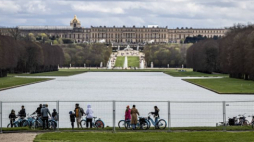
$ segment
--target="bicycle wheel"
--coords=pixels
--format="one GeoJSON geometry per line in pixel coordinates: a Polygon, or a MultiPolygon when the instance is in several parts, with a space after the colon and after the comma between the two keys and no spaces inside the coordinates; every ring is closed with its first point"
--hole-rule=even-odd
{"type": "Polygon", "coordinates": [[[55,121],[49,120],[48,126],[50,127],[48,128],[55,130],[57,126],[57,123],[55,121]]]}
{"type": "Polygon", "coordinates": [[[251,124],[248,122],[250,121],[246,120],[243,122],[243,126],[247,126],[251,124]]]}
{"type": "Polygon", "coordinates": [[[148,122],[144,121],[146,122],[142,122],[140,125],[140,128],[144,130],[145,130],[149,129],[149,125],[148,122]]]}
{"type": "Polygon", "coordinates": [[[162,119],[158,121],[156,125],[157,125],[159,129],[165,129],[167,124],[165,120],[162,119]]]}
{"type": "MultiPolygon", "coordinates": [[[[137,122],[136,127],[139,127],[141,129],[140,121],[138,119],[137,122]]],[[[132,128],[132,125],[131,126],[132,128]]]]}
{"type": "Polygon", "coordinates": [[[81,120],[80,124],[81,126],[81,128],[86,128],[86,120],[81,120]]]}
{"type": "Polygon", "coordinates": [[[95,123],[95,126],[98,128],[102,128],[103,130],[104,126],[104,125],[103,121],[99,120],[98,119],[95,123]]]}
{"type": "Polygon", "coordinates": [[[118,124],[119,129],[121,129],[125,128],[125,121],[124,120],[120,120],[118,124]]]}
{"type": "Polygon", "coordinates": [[[33,129],[39,128],[38,127],[37,121],[33,121],[35,122],[32,122],[31,127],[33,129]]]}
{"type": "Polygon", "coordinates": [[[151,122],[149,120],[145,120],[148,122],[148,128],[149,130],[151,126],[151,122]]]}
{"type": "Polygon", "coordinates": [[[132,127],[131,122],[130,121],[126,121],[125,124],[125,129],[131,129],[132,127]]]}
{"type": "Polygon", "coordinates": [[[30,125],[28,121],[27,120],[23,120],[21,123],[21,127],[29,127],[30,125]]]}

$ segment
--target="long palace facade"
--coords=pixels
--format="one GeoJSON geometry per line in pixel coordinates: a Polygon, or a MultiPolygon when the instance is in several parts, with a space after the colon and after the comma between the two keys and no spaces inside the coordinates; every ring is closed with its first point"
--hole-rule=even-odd
{"type": "MultiPolygon", "coordinates": [[[[21,35],[25,36],[30,33],[37,34],[41,33],[45,33],[50,36],[54,36],[63,38],[67,38],[74,39],[77,43],[84,42],[91,42],[120,43],[145,43],[149,42],[160,43],[178,43],[187,37],[191,37],[200,35],[205,36],[208,38],[212,38],[215,36],[221,37],[224,36],[228,29],[204,29],[182,28],[170,29],[166,26],[167,27],[152,26],[144,27],[146,26],[140,27],[124,27],[126,26],[118,27],[114,27],[116,26],[110,27],[103,26],[95,27],[91,26],[90,28],[81,27],[81,23],[75,15],[73,19],[70,23],[70,26],[18,26],[17,28],[21,31],[21,35]]],[[[4,35],[8,35],[8,30],[5,28],[0,28],[0,32],[4,35]]]]}

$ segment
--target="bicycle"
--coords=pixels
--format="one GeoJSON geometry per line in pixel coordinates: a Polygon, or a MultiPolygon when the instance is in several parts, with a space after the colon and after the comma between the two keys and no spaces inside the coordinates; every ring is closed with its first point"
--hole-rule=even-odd
{"type": "MultiPolygon", "coordinates": [[[[136,127],[140,127],[138,128],[145,130],[149,129],[149,123],[147,119],[148,118],[142,117],[138,117],[139,119],[137,121],[136,127]]],[[[131,125],[132,126],[130,123],[130,121],[127,123],[125,123],[125,128],[128,129],[132,129],[131,125]]]]}
{"type": "Polygon", "coordinates": [[[118,123],[119,130],[120,129],[122,129],[124,127],[126,129],[130,128],[130,120],[120,120],[118,123]]]}
{"type": "MultiPolygon", "coordinates": [[[[40,118],[42,117],[35,116],[31,117],[32,119],[31,123],[31,127],[34,129],[41,127],[43,127],[43,120],[40,118]]],[[[54,120],[50,118],[49,117],[48,124],[48,128],[51,129],[55,130],[57,126],[57,122],[54,120]]]]}
{"type": "MultiPolygon", "coordinates": [[[[22,121],[27,121],[23,118],[20,118],[19,116],[18,120],[14,121],[13,123],[13,127],[23,127],[23,123],[25,123],[22,121]]],[[[7,126],[7,128],[10,128],[11,127],[11,123],[10,122],[7,126]]]]}
{"type": "Polygon", "coordinates": [[[161,129],[165,129],[167,125],[167,122],[163,119],[158,118],[158,120],[155,124],[155,121],[150,117],[151,115],[151,113],[148,113],[148,116],[149,128],[151,127],[151,124],[155,126],[155,130],[156,128],[161,129]]]}
{"type": "Polygon", "coordinates": [[[250,126],[251,124],[253,129],[254,127],[254,115],[250,115],[247,117],[252,117],[252,119],[250,123],[250,126]]]}
{"type": "Polygon", "coordinates": [[[240,115],[242,114],[237,115],[239,116],[239,124],[242,126],[250,125],[249,121],[246,119],[245,114],[240,115]]]}
{"type": "MultiPolygon", "coordinates": [[[[102,130],[105,126],[104,122],[99,118],[96,120],[97,117],[93,117],[92,126],[92,128],[102,128],[102,130]]],[[[87,119],[85,118],[86,119],[82,119],[80,123],[81,127],[81,128],[85,128],[86,127],[86,123],[87,119]]]]}

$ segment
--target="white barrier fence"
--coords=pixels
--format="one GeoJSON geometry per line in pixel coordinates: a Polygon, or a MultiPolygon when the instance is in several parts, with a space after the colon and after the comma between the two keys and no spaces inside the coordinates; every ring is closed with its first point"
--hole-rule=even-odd
{"type": "MultiPolygon", "coordinates": [[[[0,132],[2,132],[2,128],[6,128],[10,122],[9,115],[12,109],[15,110],[16,114],[18,113],[22,105],[24,105],[26,110],[27,116],[35,112],[39,104],[47,104],[50,111],[52,114],[53,109],[56,109],[59,115],[59,119],[57,127],[60,128],[71,128],[70,118],[69,111],[74,111],[76,103],[77,104],[86,111],[87,105],[91,105],[94,112],[94,116],[101,119],[104,123],[106,127],[112,127],[113,132],[118,126],[118,121],[126,119],[124,118],[126,107],[129,105],[131,109],[134,104],[139,112],[141,117],[148,117],[148,113],[154,111],[154,106],[158,106],[159,110],[160,119],[164,119],[167,123],[167,130],[169,130],[173,127],[217,127],[222,124],[228,124],[228,118],[236,117],[243,117],[241,115],[245,115],[247,120],[250,122],[252,121],[252,117],[247,117],[254,114],[254,101],[245,101],[240,102],[232,101],[223,102],[219,101],[215,102],[197,102],[165,101],[74,101],[55,101],[19,102],[15,102],[0,102],[0,132]]],[[[76,128],[76,122],[75,125],[76,128]]]]}

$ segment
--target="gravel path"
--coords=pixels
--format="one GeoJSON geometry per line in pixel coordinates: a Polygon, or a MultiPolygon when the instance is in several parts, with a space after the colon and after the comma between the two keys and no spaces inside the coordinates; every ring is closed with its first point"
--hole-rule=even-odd
{"type": "Polygon", "coordinates": [[[35,133],[9,133],[5,134],[0,134],[0,141],[3,142],[33,142],[34,139],[37,134],[35,133]]]}

